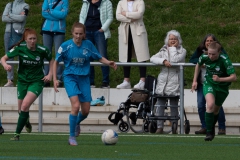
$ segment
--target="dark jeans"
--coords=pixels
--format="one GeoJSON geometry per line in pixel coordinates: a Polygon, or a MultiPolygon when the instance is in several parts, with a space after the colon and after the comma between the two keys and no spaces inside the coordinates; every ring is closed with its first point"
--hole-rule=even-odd
{"type": "MultiPolygon", "coordinates": [[[[198,112],[199,116],[202,126],[202,128],[206,128],[205,116],[206,108],[206,102],[203,92],[203,86],[202,84],[198,84],[197,96],[198,112]]],[[[218,124],[219,129],[224,129],[224,131],[226,127],[225,124],[226,119],[225,118],[225,114],[222,106],[219,111],[218,124]]]]}
{"type": "MultiPolygon", "coordinates": [[[[87,39],[91,41],[96,47],[98,51],[104,58],[108,59],[107,54],[107,39],[105,39],[105,37],[104,32],[96,31],[87,31],[86,34],[87,39]]],[[[102,74],[103,78],[103,82],[109,84],[109,66],[101,66],[102,74]]],[[[95,74],[94,66],[91,66],[90,69],[90,83],[93,84],[94,84],[95,74]]]]}

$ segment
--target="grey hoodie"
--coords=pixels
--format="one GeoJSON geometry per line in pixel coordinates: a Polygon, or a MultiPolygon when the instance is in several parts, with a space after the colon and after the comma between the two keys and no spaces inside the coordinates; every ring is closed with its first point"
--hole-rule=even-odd
{"type": "Polygon", "coordinates": [[[5,22],[6,22],[6,27],[5,32],[10,32],[11,26],[11,22],[14,28],[16,32],[21,33],[25,32],[24,31],[25,23],[26,25],[27,11],[25,10],[29,10],[30,7],[29,6],[24,0],[14,0],[12,8],[11,7],[12,2],[8,3],[6,6],[2,15],[2,21],[5,22]],[[23,12],[25,12],[25,14],[23,15],[20,14],[23,12]]]}

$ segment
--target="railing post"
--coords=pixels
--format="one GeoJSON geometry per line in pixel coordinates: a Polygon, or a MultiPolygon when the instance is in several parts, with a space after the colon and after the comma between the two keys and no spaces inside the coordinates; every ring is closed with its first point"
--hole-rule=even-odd
{"type": "Polygon", "coordinates": [[[39,112],[38,125],[38,132],[42,132],[42,121],[43,115],[42,117],[43,113],[43,94],[42,92],[39,96],[39,110],[38,114],[39,112]]]}
{"type": "Polygon", "coordinates": [[[184,69],[183,65],[180,65],[180,134],[184,134],[184,69]]]}

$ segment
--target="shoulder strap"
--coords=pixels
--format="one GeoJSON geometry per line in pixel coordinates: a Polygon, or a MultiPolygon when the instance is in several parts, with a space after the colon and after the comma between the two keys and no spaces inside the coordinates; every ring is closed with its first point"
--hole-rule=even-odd
{"type": "Polygon", "coordinates": [[[54,9],[58,4],[61,0],[59,0],[53,5],[52,9],[54,9]]]}

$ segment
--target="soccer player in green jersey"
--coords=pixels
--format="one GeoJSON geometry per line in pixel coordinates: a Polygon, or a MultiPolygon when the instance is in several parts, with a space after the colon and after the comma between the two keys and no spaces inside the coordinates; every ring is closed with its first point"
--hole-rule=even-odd
{"type": "Polygon", "coordinates": [[[29,118],[29,109],[32,104],[42,92],[44,84],[44,82],[48,82],[52,80],[52,67],[53,61],[52,56],[48,49],[41,45],[37,44],[37,34],[35,30],[31,29],[25,29],[23,36],[21,41],[5,55],[1,59],[1,63],[6,71],[10,71],[12,69],[10,65],[5,62],[9,59],[17,56],[19,57],[18,80],[17,85],[18,107],[20,108],[20,112],[19,116],[16,130],[14,136],[10,140],[18,141],[22,130],[29,118]],[[50,63],[50,71],[48,75],[44,77],[44,61],[45,57],[50,63]]]}
{"type": "Polygon", "coordinates": [[[218,119],[219,111],[220,108],[227,97],[229,93],[229,86],[232,82],[237,80],[234,68],[232,65],[232,63],[229,59],[229,57],[225,54],[220,54],[221,52],[221,46],[218,42],[213,42],[209,45],[208,49],[208,53],[207,55],[203,54],[199,59],[198,63],[196,64],[195,69],[191,92],[192,90],[192,92],[197,89],[197,79],[202,65],[205,65],[206,69],[205,81],[204,82],[203,90],[207,105],[205,116],[206,125],[207,129],[206,137],[203,139],[206,141],[211,141],[214,139],[215,133],[215,125],[218,119]]]}

